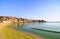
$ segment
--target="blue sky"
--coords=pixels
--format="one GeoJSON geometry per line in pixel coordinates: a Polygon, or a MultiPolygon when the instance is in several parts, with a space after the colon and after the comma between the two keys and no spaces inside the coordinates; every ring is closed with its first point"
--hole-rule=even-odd
{"type": "Polygon", "coordinates": [[[60,21],[60,0],[0,0],[0,15],[3,16],[13,16],[25,18],[32,19],[42,19],[50,21],[60,21]]]}

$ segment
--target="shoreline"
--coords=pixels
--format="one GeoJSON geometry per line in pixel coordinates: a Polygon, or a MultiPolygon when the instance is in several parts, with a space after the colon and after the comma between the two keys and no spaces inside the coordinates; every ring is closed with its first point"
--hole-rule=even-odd
{"type": "Polygon", "coordinates": [[[42,39],[42,37],[39,37],[33,34],[24,32],[22,31],[17,30],[13,29],[16,31],[20,33],[22,33],[32,37],[35,39],[42,39]]]}
{"type": "MultiPolygon", "coordinates": [[[[10,34],[14,34],[13,36],[13,38],[15,34],[14,33],[18,34],[19,33],[20,35],[22,35],[22,38],[23,38],[23,36],[27,38],[27,37],[32,39],[42,39],[41,37],[38,37],[29,33],[26,33],[21,31],[18,31],[14,29],[9,28],[8,26],[12,24],[10,22],[5,22],[0,24],[2,24],[2,26],[0,26],[0,31],[1,29],[4,29],[4,30],[2,30],[3,32],[2,35],[3,35],[4,39],[7,37],[4,37],[5,36],[8,34],[9,29],[12,31],[14,31],[13,33],[10,34]],[[4,32],[7,32],[7,34],[5,33],[4,32]],[[3,35],[3,34],[6,34],[6,35],[3,35]],[[6,29],[8,27],[8,29],[6,29]],[[5,27],[6,27],[6,28],[5,27]],[[5,29],[4,28],[5,28],[5,29]],[[8,31],[7,31],[8,30],[8,31]]],[[[19,35],[17,35],[18,37],[17,38],[19,37],[19,35]]],[[[10,32],[9,32],[10,33],[10,32]]],[[[20,37],[21,37],[21,36],[20,37]]],[[[11,37],[12,38],[12,37],[11,37]]]]}

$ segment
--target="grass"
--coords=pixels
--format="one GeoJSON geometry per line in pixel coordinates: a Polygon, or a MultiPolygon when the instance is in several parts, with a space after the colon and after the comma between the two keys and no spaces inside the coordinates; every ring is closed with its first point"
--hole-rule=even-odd
{"type": "Polygon", "coordinates": [[[7,39],[36,39],[32,36],[21,32],[15,30],[8,27],[5,27],[2,29],[4,34],[6,38],[7,39]]]}

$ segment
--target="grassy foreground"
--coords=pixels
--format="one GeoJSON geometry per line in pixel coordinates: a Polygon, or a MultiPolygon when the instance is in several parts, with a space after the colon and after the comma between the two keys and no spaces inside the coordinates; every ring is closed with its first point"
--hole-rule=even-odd
{"type": "Polygon", "coordinates": [[[22,32],[17,31],[7,27],[5,27],[2,29],[4,34],[6,38],[7,39],[36,39],[36,38],[30,35],[26,34],[22,32]]]}

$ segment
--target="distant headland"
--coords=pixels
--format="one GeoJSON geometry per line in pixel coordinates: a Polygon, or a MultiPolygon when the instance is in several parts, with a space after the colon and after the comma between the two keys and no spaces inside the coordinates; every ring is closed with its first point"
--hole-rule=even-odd
{"type": "Polygon", "coordinates": [[[21,18],[10,16],[0,16],[0,22],[7,21],[18,22],[18,21],[21,22],[47,22],[44,20],[33,20],[21,18]]]}

